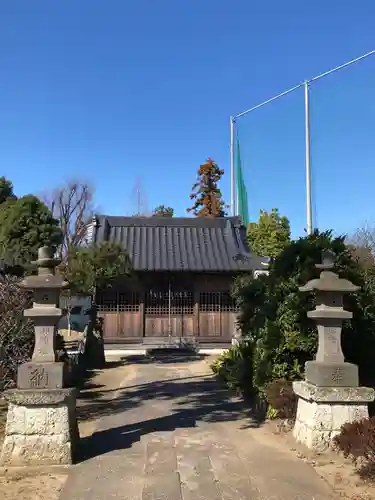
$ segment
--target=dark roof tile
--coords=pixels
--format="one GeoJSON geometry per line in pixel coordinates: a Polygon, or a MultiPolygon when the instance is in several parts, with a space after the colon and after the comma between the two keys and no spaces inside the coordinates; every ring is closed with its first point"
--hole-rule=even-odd
{"type": "Polygon", "coordinates": [[[247,246],[245,235],[245,229],[241,224],[240,219],[235,217],[219,218],[179,218],[153,217],[147,218],[135,217],[98,216],[94,237],[94,242],[109,241],[116,242],[122,245],[128,252],[135,270],[142,271],[195,271],[218,272],[260,269],[264,260],[252,254],[247,246]]]}

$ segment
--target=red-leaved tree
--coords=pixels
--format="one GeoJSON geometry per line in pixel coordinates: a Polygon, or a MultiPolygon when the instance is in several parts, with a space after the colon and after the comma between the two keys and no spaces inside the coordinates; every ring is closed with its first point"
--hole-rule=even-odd
{"type": "Polygon", "coordinates": [[[218,184],[224,174],[224,170],[219,168],[219,166],[209,157],[206,162],[199,167],[198,174],[198,179],[192,188],[192,194],[190,194],[190,199],[195,201],[192,207],[187,209],[187,212],[193,212],[195,216],[202,217],[225,217],[226,215],[225,209],[228,208],[222,198],[222,194],[218,186],[218,184]]]}

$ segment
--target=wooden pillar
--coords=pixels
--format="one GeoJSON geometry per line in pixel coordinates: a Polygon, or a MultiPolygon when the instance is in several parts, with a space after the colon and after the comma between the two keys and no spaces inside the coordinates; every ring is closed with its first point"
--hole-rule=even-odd
{"type": "Polygon", "coordinates": [[[116,292],[116,332],[115,334],[117,338],[121,336],[120,327],[121,323],[120,322],[120,314],[119,305],[120,297],[118,289],[116,292]]]}
{"type": "Polygon", "coordinates": [[[194,337],[199,337],[199,304],[200,290],[199,281],[194,283],[193,296],[193,304],[194,302],[193,311],[193,333],[194,337]]]}
{"type": "Polygon", "coordinates": [[[145,290],[143,287],[140,289],[139,296],[139,301],[140,299],[139,305],[140,325],[140,330],[139,334],[142,339],[145,335],[145,290]]]}

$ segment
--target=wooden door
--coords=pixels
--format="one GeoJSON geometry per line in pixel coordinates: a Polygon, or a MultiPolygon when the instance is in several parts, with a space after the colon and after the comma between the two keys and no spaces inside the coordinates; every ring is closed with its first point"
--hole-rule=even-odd
{"type": "Polygon", "coordinates": [[[172,337],[179,338],[193,335],[193,295],[190,290],[170,289],[164,287],[151,289],[146,292],[145,303],[145,337],[154,337],[167,338],[172,337]]]}
{"type": "Polygon", "coordinates": [[[209,292],[201,292],[199,298],[199,330],[198,337],[200,342],[230,342],[232,338],[234,330],[234,325],[236,314],[236,306],[234,301],[228,292],[217,292],[211,291],[209,292]]]}
{"type": "Polygon", "coordinates": [[[101,319],[103,326],[103,335],[105,343],[137,343],[141,341],[142,333],[142,321],[140,303],[140,293],[133,291],[129,291],[123,292],[110,290],[97,295],[98,314],[101,319]]]}

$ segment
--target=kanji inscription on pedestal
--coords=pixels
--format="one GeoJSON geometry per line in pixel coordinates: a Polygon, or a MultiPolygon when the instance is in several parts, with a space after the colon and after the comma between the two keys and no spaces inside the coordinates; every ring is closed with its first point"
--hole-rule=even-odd
{"type": "Polygon", "coordinates": [[[49,379],[48,374],[48,373],[43,366],[37,366],[39,367],[34,367],[30,370],[29,374],[30,386],[32,388],[36,388],[40,389],[44,388],[48,388],[49,379]]]}
{"type": "Polygon", "coordinates": [[[338,366],[339,367],[334,368],[332,372],[332,385],[335,386],[340,386],[344,377],[344,371],[342,367],[338,366]]]}

